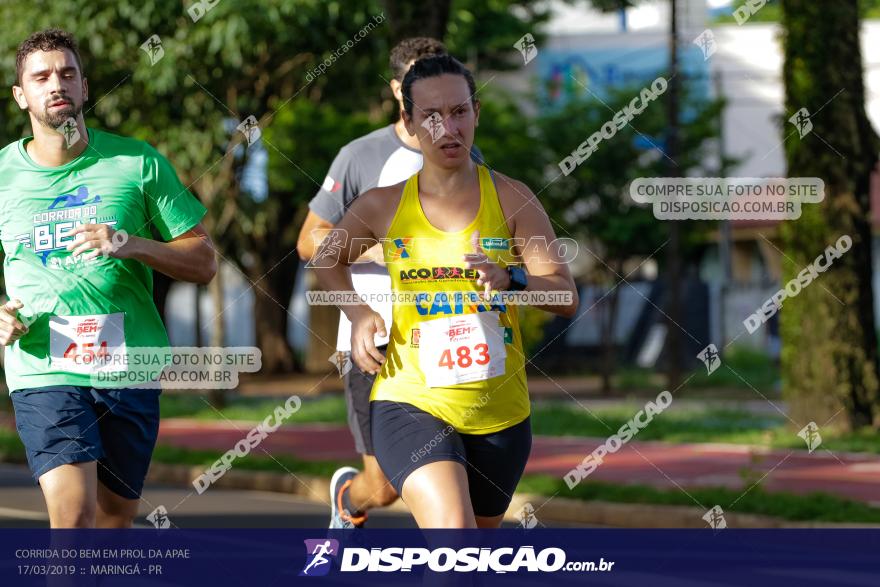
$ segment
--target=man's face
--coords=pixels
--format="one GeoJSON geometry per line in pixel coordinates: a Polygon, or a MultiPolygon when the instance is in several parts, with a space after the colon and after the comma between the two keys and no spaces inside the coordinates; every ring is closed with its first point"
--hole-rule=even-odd
{"type": "Polygon", "coordinates": [[[43,126],[56,129],[69,118],[77,118],[82,111],[84,102],[88,99],[87,82],[83,77],[73,53],[67,50],[35,51],[26,58],[22,68],[21,86],[13,86],[13,94],[20,108],[25,109],[43,126]]]}
{"type": "Polygon", "coordinates": [[[479,102],[473,102],[467,81],[460,75],[446,74],[419,80],[412,85],[413,117],[407,120],[407,131],[418,136],[423,154],[437,164],[444,167],[453,167],[458,165],[469,157],[479,116],[479,102]],[[434,118],[434,125],[429,119],[434,118]]]}

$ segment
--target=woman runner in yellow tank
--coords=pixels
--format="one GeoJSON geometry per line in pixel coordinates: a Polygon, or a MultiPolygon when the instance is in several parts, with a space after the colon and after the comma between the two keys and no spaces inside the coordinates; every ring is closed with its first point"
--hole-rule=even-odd
{"type": "Polygon", "coordinates": [[[424,158],[423,169],[404,183],[368,191],[356,200],[322,246],[314,261],[321,284],[328,290],[353,294],[349,265],[367,245],[381,242],[395,295],[387,361],[376,348],[373,337],[387,328],[379,314],[354,299],[340,307],[352,322],[352,360],[364,371],[378,373],[371,397],[373,444],[380,467],[411,510],[420,527],[449,528],[498,527],[524,470],[531,445],[530,410],[516,303],[501,292],[553,292],[558,303],[536,307],[570,318],[578,308],[577,293],[567,266],[552,245],[556,238],[549,219],[532,191],[522,183],[474,163],[469,156],[480,112],[472,74],[450,55],[417,60],[403,81],[406,131],[418,137],[424,158]]]}

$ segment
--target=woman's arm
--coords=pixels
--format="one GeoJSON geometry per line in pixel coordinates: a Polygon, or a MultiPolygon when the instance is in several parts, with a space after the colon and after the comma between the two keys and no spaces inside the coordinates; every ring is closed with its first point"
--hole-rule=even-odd
{"type": "MultiPolygon", "coordinates": [[[[566,317],[573,317],[579,305],[577,290],[567,263],[553,244],[557,239],[546,211],[529,188],[521,182],[496,174],[498,191],[505,214],[510,216],[509,222],[515,243],[526,243],[516,247],[517,253],[523,259],[528,278],[525,292],[552,292],[565,300],[557,304],[533,305],[537,308],[566,317]]],[[[510,280],[506,269],[481,257],[486,255],[479,249],[479,240],[474,241],[475,252],[465,257],[468,268],[476,268],[481,272],[477,283],[485,288],[487,293],[492,290],[504,291],[510,288],[510,280]]]]}

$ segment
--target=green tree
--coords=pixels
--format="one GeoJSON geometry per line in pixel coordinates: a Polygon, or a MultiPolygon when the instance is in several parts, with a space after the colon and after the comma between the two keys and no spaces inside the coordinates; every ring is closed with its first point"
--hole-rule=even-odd
{"type": "MultiPolygon", "coordinates": [[[[267,140],[274,148],[269,157],[268,176],[270,188],[268,198],[261,202],[250,200],[242,208],[242,220],[236,229],[250,235],[253,240],[253,249],[261,259],[246,259],[247,262],[259,262],[264,272],[263,288],[276,294],[278,303],[265,303],[256,311],[268,313],[257,318],[260,324],[275,321],[287,325],[288,319],[287,303],[292,292],[296,274],[294,270],[298,263],[298,257],[295,251],[297,237],[307,210],[307,203],[316,192],[332,160],[342,145],[374,129],[378,125],[365,112],[351,113],[328,102],[316,103],[305,97],[297,97],[278,114],[265,133],[267,140]],[[292,170],[291,161],[296,162],[296,169],[292,170]]],[[[335,344],[335,336],[326,342],[328,356],[335,344]]],[[[321,335],[312,328],[316,336],[321,335]]]]}
{"type": "Polygon", "coordinates": [[[475,72],[486,71],[500,71],[522,66],[521,56],[513,47],[528,32],[540,46],[546,38],[546,24],[550,17],[550,4],[525,0],[454,0],[446,40],[449,51],[470,65],[475,72]]]}
{"type": "Polygon", "coordinates": [[[783,345],[782,360],[785,393],[796,421],[823,423],[844,408],[848,425],[854,428],[878,423],[878,373],[872,279],[872,236],[869,185],[880,144],[865,111],[865,97],[859,34],[859,3],[855,0],[842,0],[832,3],[817,3],[806,0],[785,0],[781,1],[784,55],[785,119],[805,107],[811,114],[812,131],[801,138],[786,125],[785,150],[789,177],[818,177],[825,181],[825,200],[819,205],[805,205],[800,220],[784,223],[781,230],[784,251],[783,282],[788,281],[844,234],[852,239],[852,249],[840,258],[821,276],[821,285],[805,288],[798,296],[786,301],[780,316],[783,345]]]}
{"type": "MultiPolygon", "coordinates": [[[[665,315],[667,328],[665,340],[665,353],[668,357],[667,364],[667,383],[670,388],[678,388],[682,382],[683,343],[679,325],[682,321],[681,291],[682,271],[682,237],[681,226],[677,221],[668,224],[669,238],[665,253],[666,286],[664,294],[665,315]]],[[[680,78],[679,0],[668,0],[670,11],[667,72],[668,94],[665,100],[666,108],[666,128],[664,135],[665,168],[662,175],[669,177],[679,177],[683,175],[683,170],[676,161],[681,158],[681,140],[680,78]]],[[[588,0],[593,7],[604,12],[628,8],[639,3],[639,0],[588,0]]]]}
{"type": "MultiPolygon", "coordinates": [[[[611,378],[617,362],[613,334],[617,318],[619,296],[625,263],[654,255],[667,243],[668,229],[654,217],[652,208],[635,204],[627,193],[629,184],[636,178],[663,176],[668,164],[663,154],[668,94],[663,94],[628,125],[618,131],[612,139],[604,140],[590,157],[567,176],[562,176],[558,166],[552,170],[558,177],[547,191],[545,203],[552,217],[560,219],[564,234],[570,234],[587,243],[588,250],[580,252],[591,257],[595,268],[592,281],[609,289],[598,305],[601,326],[603,353],[601,364],[602,388],[607,394],[611,389],[611,378]]],[[[560,161],[628,104],[641,88],[631,87],[613,90],[607,98],[573,101],[539,119],[541,134],[539,144],[552,146],[547,161],[560,161]]],[[[719,135],[723,104],[721,100],[706,101],[697,97],[686,87],[683,93],[683,109],[687,114],[679,134],[681,149],[676,162],[683,175],[722,175],[734,161],[727,159],[720,162],[720,168],[709,168],[712,148],[719,135]]],[[[683,222],[684,255],[692,255],[704,241],[708,222],[683,222]]]]}
{"type": "Polygon", "coordinates": [[[391,39],[395,42],[407,37],[426,36],[441,39],[445,38],[448,23],[452,0],[436,0],[432,2],[409,2],[405,0],[385,0],[384,4],[389,17],[389,23],[391,39]]]}
{"type": "MultiPolygon", "coordinates": [[[[749,23],[766,22],[779,22],[781,19],[781,0],[767,0],[766,4],[751,15],[748,21],[749,23]]],[[[862,18],[871,18],[875,19],[880,17],[880,0],[859,0],[859,8],[862,18]]],[[[736,22],[732,14],[730,16],[722,16],[715,19],[715,23],[732,23],[736,22]]],[[[748,5],[749,0],[736,0],[733,5],[734,10],[742,7],[748,5]]],[[[753,0],[750,1],[755,5],[753,0]]]]}

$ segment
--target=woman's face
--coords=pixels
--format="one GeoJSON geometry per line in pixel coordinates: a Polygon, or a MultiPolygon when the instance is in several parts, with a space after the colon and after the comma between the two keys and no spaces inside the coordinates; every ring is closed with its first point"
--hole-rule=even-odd
{"type": "Polygon", "coordinates": [[[479,102],[474,102],[464,76],[451,74],[444,74],[439,76],[418,80],[412,86],[413,113],[411,118],[407,117],[406,126],[409,133],[418,137],[424,158],[433,164],[446,168],[458,167],[469,159],[479,115],[479,102]]]}

